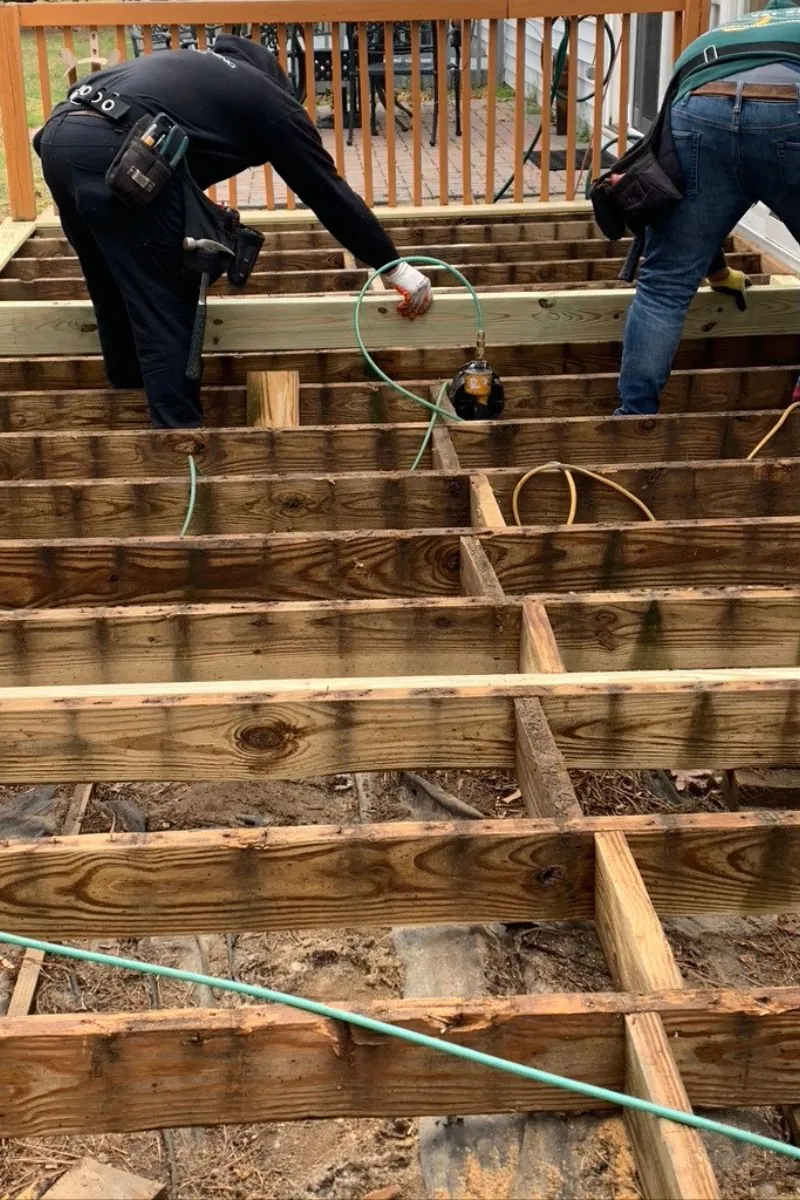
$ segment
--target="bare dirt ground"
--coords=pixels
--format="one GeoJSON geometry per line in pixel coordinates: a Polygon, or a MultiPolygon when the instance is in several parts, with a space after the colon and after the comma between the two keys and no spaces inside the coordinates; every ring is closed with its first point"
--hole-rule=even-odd
{"type": "MultiPolygon", "coordinates": [[[[0,1142],[0,1198],[35,1200],[72,1162],[86,1154],[169,1183],[173,1200],[350,1200],[412,1200],[426,1195],[419,1159],[418,1123],[407,1118],[380,1120],[342,1120],[76,1138],[43,1138],[0,1142]]],[[[134,826],[145,818],[149,829],[408,820],[413,796],[397,775],[373,775],[366,795],[351,775],[290,783],[98,786],[82,829],[96,832],[134,826]]],[[[271,986],[321,999],[360,1002],[403,994],[404,970],[389,929],[350,930],[103,942],[101,949],[271,986]]],[[[796,984],[800,975],[799,921],[792,917],[707,920],[685,918],[664,924],[686,982],[691,986],[770,986],[796,984]]],[[[592,923],[543,923],[492,928],[487,936],[486,989],[489,993],[613,990],[613,986],[592,923]]],[[[536,1191],[526,1184],[526,1139],[522,1140],[516,1175],[518,1195],[545,1200],[631,1200],[641,1194],[624,1125],[618,1118],[572,1117],[582,1125],[581,1158],[568,1171],[557,1158],[543,1171],[538,1163],[536,1191]]],[[[225,1006],[241,1002],[237,997],[164,981],[156,989],[140,978],[97,967],[47,959],[35,1003],[35,1012],[121,1011],[196,1004],[225,1006]]],[[[575,772],[574,779],[586,814],[719,810],[724,806],[713,780],[575,772]]],[[[796,1163],[715,1139],[708,1144],[726,1200],[756,1200],[800,1196],[800,1172],[796,1163]]],[[[513,776],[498,772],[438,772],[428,778],[497,820],[523,815],[513,776]]],[[[725,1115],[771,1136],[787,1137],[784,1115],[772,1109],[725,1115]]],[[[30,789],[0,789],[0,835],[4,820],[30,820],[30,789]]],[[[19,956],[0,947],[0,1013],[13,987],[19,956]]],[[[71,789],[58,789],[45,810],[33,818],[59,828],[71,789]]],[[[509,1186],[491,1193],[483,1177],[464,1181],[464,1200],[509,1196],[509,1186]]]]}

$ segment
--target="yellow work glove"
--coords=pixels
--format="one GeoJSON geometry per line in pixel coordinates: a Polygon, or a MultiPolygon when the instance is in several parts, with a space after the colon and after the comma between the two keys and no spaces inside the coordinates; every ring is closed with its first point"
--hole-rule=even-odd
{"type": "Polygon", "coordinates": [[[706,281],[714,292],[733,298],[739,312],[745,312],[747,308],[746,290],[752,286],[752,281],[744,272],[726,267],[725,269],[706,281]]]}

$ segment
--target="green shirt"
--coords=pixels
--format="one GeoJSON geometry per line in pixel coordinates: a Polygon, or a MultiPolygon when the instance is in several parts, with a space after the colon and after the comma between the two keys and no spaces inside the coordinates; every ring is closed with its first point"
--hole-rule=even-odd
{"type": "Polygon", "coordinates": [[[724,62],[712,62],[695,70],[681,84],[676,99],[706,83],[722,79],[756,67],[778,62],[795,61],[800,67],[800,8],[791,0],[770,0],[763,10],[745,15],[702,35],[690,44],[677,61],[676,70],[680,68],[685,62],[708,48],[710,52],[721,47],[735,45],[739,40],[743,46],[742,56],[725,57],[724,62]],[[758,42],[768,43],[777,40],[792,43],[797,45],[797,57],[794,61],[790,52],[758,54],[754,47],[758,42]],[[749,49],[745,52],[744,44],[749,44],[749,49]]]}

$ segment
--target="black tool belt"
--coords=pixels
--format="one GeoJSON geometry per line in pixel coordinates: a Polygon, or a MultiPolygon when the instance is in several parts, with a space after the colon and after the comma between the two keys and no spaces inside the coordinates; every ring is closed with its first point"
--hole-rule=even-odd
{"type": "MultiPolygon", "coordinates": [[[[684,195],[684,180],[672,137],[669,116],[672,105],[681,86],[692,73],[725,59],[744,59],[749,55],[779,55],[783,59],[800,64],[800,48],[796,43],[777,41],[740,43],[718,48],[707,46],[692,58],[673,76],[656,119],[647,134],[595,181],[589,192],[597,223],[605,236],[611,240],[619,240],[628,230],[635,235],[640,249],[645,229],[661,220],[684,195]]],[[[620,277],[629,280],[634,277],[638,254],[631,263],[631,255],[620,277]]]]}
{"type": "Polygon", "coordinates": [[[184,260],[186,268],[216,280],[225,271],[232,286],[244,287],[256,263],[265,238],[260,232],[243,225],[236,209],[212,202],[195,183],[185,161],[190,141],[183,129],[163,112],[154,115],[135,102],[86,83],[70,92],[69,102],[99,113],[112,123],[128,131],[124,142],[106,174],[106,181],[112,193],[125,204],[139,208],[152,204],[174,177],[178,177],[183,190],[185,219],[184,239],[190,242],[215,242],[222,247],[215,264],[210,262],[208,253],[185,250],[184,260]]]}

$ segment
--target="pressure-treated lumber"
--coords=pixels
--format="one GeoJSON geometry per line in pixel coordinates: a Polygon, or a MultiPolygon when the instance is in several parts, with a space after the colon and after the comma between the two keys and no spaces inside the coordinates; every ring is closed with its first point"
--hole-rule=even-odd
{"type": "MultiPolygon", "coordinates": [[[[4,432],[91,428],[142,428],[148,420],[143,391],[102,388],[99,373],[91,378],[95,386],[66,388],[53,378],[54,387],[47,390],[16,390],[0,394],[0,429],[4,432]]],[[[664,413],[755,410],[788,405],[800,367],[725,367],[673,372],[662,396],[664,413]]],[[[370,422],[389,423],[421,420],[419,407],[384,384],[356,382],[310,383],[311,376],[320,374],[320,365],[335,364],[343,352],[330,352],[305,365],[300,395],[300,423],[304,425],[370,422]]],[[[506,403],[503,419],[611,414],[616,401],[617,377],[614,373],[558,374],[512,377],[504,372],[506,403]]],[[[207,426],[236,426],[246,424],[244,376],[237,382],[203,388],[204,422],[207,426]]],[[[44,373],[48,361],[54,373],[70,367],[69,361],[30,360],[25,364],[15,360],[20,371],[44,373]]],[[[407,378],[402,381],[412,392],[428,387],[428,381],[407,378]]],[[[74,369],[84,371],[93,360],[73,361],[74,369]]],[[[12,362],[0,363],[0,374],[16,369],[12,362]]],[[[399,369],[408,372],[414,368],[399,361],[399,369]]],[[[214,359],[208,361],[207,374],[211,371],[214,359]]]]}
{"type": "Polygon", "coordinates": [[[53,681],[53,662],[58,662],[58,678],[66,684],[250,678],[260,674],[267,678],[426,673],[455,674],[468,662],[473,673],[517,670],[520,614],[518,604],[454,598],[438,599],[260,604],[155,605],[112,609],[17,610],[0,615],[0,678],[6,686],[45,685],[53,681]]]}
{"type": "Polygon", "coordinates": [[[247,389],[247,425],[260,428],[298,427],[300,416],[300,375],[295,371],[284,372],[255,372],[248,376],[247,389]]]}
{"type": "Polygon", "coordinates": [[[4,273],[9,263],[24,245],[35,228],[35,222],[27,221],[14,221],[6,218],[0,225],[0,272],[4,273]]]}
{"type": "MultiPolygon", "coordinates": [[[[248,372],[264,370],[299,370],[303,383],[338,383],[365,379],[363,356],[355,346],[347,350],[293,349],[239,353],[208,353],[204,360],[204,387],[245,386],[248,372]]],[[[569,398],[585,389],[582,378],[574,374],[613,373],[619,369],[619,341],[580,342],[494,344],[490,348],[492,364],[504,379],[521,375],[566,376],[567,403],[581,403],[569,398]]],[[[798,360],[797,336],[765,333],[754,335],[689,339],[680,343],[673,366],[678,371],[721,370],[764,367],[796,367],[798,360]]],[[[0,389],[21,390],[109,387],[101,357],[97,355],[22,357],[14,350],[14,357],[0,358],[0,389]]],[[[440,381],[453,375],[474,352],[474,332],[460,344],[448,342],[435,348],[372,349],[377,364],[394,379],[440,381]]],[[[734,385],[730,407],[739,408],[745,403],[734,385]]],[[[779,393],[773,401],[766,392],[765,405],[781,403],[785,396],[779,393]]],[[[694,411],[690,400],[680,400],[680,408],[694,411]]],[[[597,416],[597,404],[581,410],[597,416]]],[[[724,402],[711,404],[712,410],[728,407],[724,402]]],[[[614,402],[612,389],[608,409],[612,412],[614,402]]],[[[581,411],[570,406],[570,415],[581,411]]],[[[681,383],[681,394],[689,384],[681,383]]]]}
{"type": "MultiPolygon", "coordinates": [[[[353,346],[351,296],[253,298],[243,305],[238,299],[210,299],[206,350],[224,351],[335,348],[353,346]]],[[[578,292],[510,292],[486,294],[483,302],[488,344],[524,340],[534,343],[620,339],[630,296],[627,291],[589,290],[578,292]]],[[[82,301],[44,302],[9,301],[0,305],[0,355],[96,354],[99,344],[91,304],[82,301]]],[[[362,312],[362,334],[371,348],[401,344],[416,347],[469,343],[474,337],[474,311],[470,297],[450,293],[438,297],[435,311],[425,319],[400,327],[401,317],[380,297],[366,296],[362,312]]],[[[754,286],[750,291],[746,319],[721,298],[702,288],[692,305],[683,331],[686,338],[751,335],[758,332],[787,333],[796,331],[797,289],[754,286]]]]}
{"type": "MultiPolygon", "coordinates": [[[[0,608],[144,603],[366,599],[455,595],[461,591],[460,539],[457,530],[399,530],[316,533],[243,534],[211,538],[184,537],[0,541],[0,608]]],[[[510,594],[663,587],[800,586],[800,518],[770,518],[756,520],[681,522],[653,524],[475,532],[471,537],[482,546],[503,588],[510,594]]]]}
{"type": "MultiPolygon", "coordinates": [[[[25,1015],[30,1011],[40,976],[45,955],[42,951],[29,948],[23,954],[6,1014],[7,1018],[17,1018],[25,1015]]],[[[79,832],[82,820],[91,797],[94,784],[77,784],[63,824],[62,836],[71,837],[79,832]]]]}
{"type": "Polygon", "coordinates": [[[547,612],[569,671],[620,669],[633,670],[800,665],[800,591],[796,588],[773,588],[700,590],[672,588],[646,591],[631,596],[623,593],[587,593],[579,597],[547,596],[547,612]]]}
{"type": "Polygon", "coordinates": [[[735,915],[800,912],[800,814],[718,813],[697,815],[489,821],[470,821],[469,826],[405,822],[350,828],[331,826],[85,835],[0,846],[0,925],[12,933],[46,937],[56,925],[64,938],[94,938],[310,928],[586,919],[594,916],[601,869],[594,848],[599,835],[624,834],[656,912],[661,916],[735,915]]]}
{"type": "MultiPolygon", "coordinates": [[[[579,1110],[598,1107],[598,1102],[501,1073],[491,1073],[446,1055],[287,1010],[255,1005],[219,1010],[30,1017],[0,1024],[0,1136],[29,1136],[307,1118],[484,1112],[488,1102],[495,1111],[579,1110]]],[[[675,992],[644,996],[532,996],[447,1003],[430,1000],[393,1000],[364,1006],[368,1014],[518,1061],[526,1061],[535,1045],[537,1066],[621,1090],[625,1079],[625,1014],[654,1011],[661,1015],[691,1102],[699,1107],[776,1104],[800,1100],[800,1074],[792,1048],[800,1035],[800,994],[796,988],[755,992],[675,992]]]]}
{"type": "MultiPolygon", "coordinates": [[[[190,531],[195,535],[211,535],[348,530],[470,526],[470,481],[468,475],[452,476],[405,472],[369,473],[353,472],[321,475],[283,474],[199,477],[197,484],[196,503],[190,531]]],[[[170,535],[181,529],[186,511],[187,481],[178,477],[134,480],[106,479],[0,483],[0,538],[126,537],[170,535]]]]}
{"type": "Polygon", "coordinates": [[[648,672],[632,677],[613,672],[602,676],[427,676],[297,681],[253,680],[205,683],[124,684],[0,690],[0,779],[15,783],[54,778],[112,780],[249,778],[298,778],[358,770],[510,766],[514,761],[514,701],[538,697],[567,766],[591,768],[634,767],[727,767],[741,763],[800,763],[800,668],[774,668],[761,671],[648,672]]]}
{"type": "MultiPolygon", "coordinates": [[[[675,959],[624,834],[619,829],[595,835],[595,926],[617,987],[624,991],[648,992],[682,987],[683,982],[675,959]]],[[[718,1200],[719,1190],[699,1132],[639,1113],[625,1112],[645,1193],[654,1200],[718,1200]]],[[[640,1025],[626,1026],[626,1083],[633,1093],[676,1108],[689,1109],[689,1101],[658,1014],[646,1013],[640,1025]]]]}
{"type": "MultiPolygon", "coordinates": [[[[166,475],[186,477],[186,454],[192,452],[203,474],[245,474],[263,471],[290,471],[408,469],[425,432],[425,422],[394,425],[370,424],[306,426],[299,428],[212,429],[167,431],[139,430],[9,433],[0,437],[0,480],[77,479],[100,477],[151,478],[166,475]]],[[[574,418],[462,423],[452,428],[437,424],[432,435],[432,452],[422,462],[439,470],[527,467],[552,459],[585,464],[659,464],[696,459],[742,459],[774,425],[781,413],[771,410],[760,412],[660,416],[641,421],[624,418],[574,418]]],[[[769,458],[800,454],[800,423],[789,420],[769,445],[769,458]]],[[[528,486],[535,497],[540,486],[538,479],[528,486]]],[[[298,416],[293,401],[290,416],[298,416]]]]}
{"type": "MultiPolygon", "coordinates": [[[[707,1152],[698,1132],[675,1123],[627,1110],[626,1121],[636,1155],[637,1165],[649,1196],[657,1200],[719,1200],[721,1193],[707,1152]]],[[[625,1016],[626,1050],[626,1091],[669,1108],[691,1111],[691,1105],[661,1019],[657,1013],[649,1012],[625,1016]]]]}

